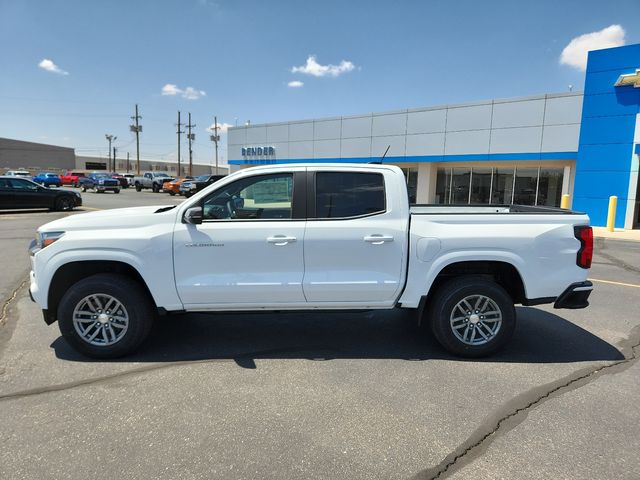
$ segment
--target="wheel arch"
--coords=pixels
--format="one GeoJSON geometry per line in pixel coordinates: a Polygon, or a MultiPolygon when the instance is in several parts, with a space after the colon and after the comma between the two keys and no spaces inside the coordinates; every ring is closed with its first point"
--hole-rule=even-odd
{"type": "Polygon", "coordinates": [[[71,286],[84,278],[101,273],[115,273],[124,275],[139,283],[146,293],[149,299],[156,308],[158,307],[148,286],[141,275],[136,268],[126,262],[113,260],[83,260],[79,261],[69,262],[62,265],[56,270],[51,280],[47,298],[47,309],[49,313],[49,321],[46,323],[53,323],[57,318],[58,307],[62,298],[71,286]]]}
{"type": "Polygon", "coordinates": [[[523,303],[527,301],[525,286],[522,276],[517,267],[510,263],[505,261],[495,260],[468,260],[450,263],[443,267],[435,277],[427,293],[426,293],[424,302],[427,304],[440,287],[451,279],[463,276],[470,276],[485,277],[490,279],[502,287],[510,296],[513,300],[514,304],[523,303]]]}

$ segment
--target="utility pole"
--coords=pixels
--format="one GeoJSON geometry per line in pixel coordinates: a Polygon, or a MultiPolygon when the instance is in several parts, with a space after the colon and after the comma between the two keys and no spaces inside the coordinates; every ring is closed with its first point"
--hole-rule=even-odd
{"type": "Polygon", "coordinates": [[[105,138],[108,140],[109,144],[108,154],[109,158],[108,163],[108,171],[110,171],[111,165],[111,154],[112,142],[114,142],[117,138],[118,137],[111,134],[105,134],[105,138]]]}
{"type": "Polygon", "coordinates": [[[218,143],[220,139],[220,137],[218,134],[218,130],[219,128],[217,122],[217,116],[214,116],[214,126],[213,133],[210,137],[211,141],[215,142],[215,173],[217,176],[218,172],[218,143]]]}
{"type": "MultiPolygon", "coordinates": [[[[135,124],[130,126],[131,131],[135,132],[136,136],[136,174],[140,176],[140,165],[139,142],[139,135],[142,131],[142,125],[139,125],[139,121],[142,117],[138,113],[138,103],[135,106],[135,116],[131,117],[135,122],[135,124]]],[[[129,165],[128,163],[127,172],[129,171],[129,165]]]]}
{"type": "Polygon", "coordinates": [[[129,173],[130,169],[130,159],[129,155],[130,155],[128,151],[127,152],[127,157],[126,168],[126,172],[129,173]]]}
{"type": "Polygon", "coordinates": [[[185,132],[180,130],[181,126],[182,126],[181,121],[180,111],[178,111],[177,136],[177,148],[178,146],[177,155],[177,161],[178,171],[177,173],[178,177],[181,176],[181,155],[180,151],[181,145],[181,139],[180,135],[185,132]]]}
{"type": "Polygon", "coordinates": [[[113,168],[109,170],[109,173],[114,173],[116,169],[116,152],[117,150],[115,146],[113,148],[113,164],[112,166],[113,168]]]}
{"type": "Polygon", "coordinates": [[[188,116],[188,133],[187,135],[189,143],[189,166],[188,175],[192,177],[192,141],[195,140],[195,134],[192,134],[192,127],[193,127],[197,126],[195,124],[191,124],[191,114],[189,111],[188,116]]]}

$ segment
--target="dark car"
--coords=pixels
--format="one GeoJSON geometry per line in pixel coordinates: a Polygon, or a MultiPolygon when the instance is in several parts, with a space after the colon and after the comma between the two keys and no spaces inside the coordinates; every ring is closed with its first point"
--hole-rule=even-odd
{"type": "Polygon", "coordinates": [[[110,174],[112,178],[118,180],[119,183],[121,188],[125,189],[129,187],[129,182],[127,178],[122,175],[118,173],[112,173],[110,174]]]}
{"type": "Polygon", "coordinates": [[[80,179],[80,187],[83,192],[85,192],[89,189],[93,189],[97,193],[103,193],[107,191],[111,191],[116,194],[120,192],[120,180],[112,178],[111,174],[100,172],[92,172],[85,177],[80,179]]]}
{"type": "Polygon", "coordinates": [[[192,180],[186,181],[188,180],[183,181],[179,189],[179,193],[187,198],[196,193],[215,182],[225,177],[225,175],[201,175],[192,180]]]}
{"type": "Polygon", "coordinates": [[[6,176],[0,176],[0,209],[11,209],[48,208],[52,210],[69,210],[82,205],[82,199],[79,193],[69,190],[51,189],[37,184],[29,179],[6,176]]]}
{"type": "Polygon", "coordinates": [[[62,186],[62,182],[60,178],[57,174],[50,172],[41,172],[33,177],[33,181],[44,186],[53,186],[60,187],[62,186]]]}

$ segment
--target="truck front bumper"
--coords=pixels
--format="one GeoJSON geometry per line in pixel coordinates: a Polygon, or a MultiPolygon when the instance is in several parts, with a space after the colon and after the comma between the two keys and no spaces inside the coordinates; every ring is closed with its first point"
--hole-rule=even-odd
{"type": "Polygon", "coordinates": [[[593,284],[589,281],[585,281],[581,282],[577,282],[570,285],[556,300],[554,304],[554,308],[559,309],[565,308],[568,309],[577,309],[586,308],[589,304],[588,299],[593,289],[593,284]]]}

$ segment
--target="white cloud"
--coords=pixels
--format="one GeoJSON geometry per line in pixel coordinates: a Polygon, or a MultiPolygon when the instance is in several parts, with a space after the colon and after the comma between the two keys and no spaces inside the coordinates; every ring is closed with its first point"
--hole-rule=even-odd
{"type": "Polygon", "coordinates": [[[322,65],[317,62],[315,55],[310,55],[307,59],[305,65],[297,67],[295,66],[291,68],[291,73],[300,73],[320,77],[329,76],[336,77],[340,75],[351,71],[355,69],[355,65],[350,61],[342,60],[339,65],[334,65],[330,64],[326,65],[322,65]]]}
{"type": "Polygon", "coordinates": [[[304,83],[301,81],[296,80],[288,82],[287,86],[291,88],[300,88],[304,86],[304,83]]]}
{"type": "MultiPolygon", "coordinates": [[[[228,128],[233,126],[233,125],[226,123],[222,122],[221,124],[220,121],[217,125],[218,129],[220,133],[226,133],[228,130],[228,128]]],[[[206,129],[208,132],[213,133],[215,128],[215,124],[213,123],[208,127],[206,129]]]]}
{"type": "Polygon", "coordinates": [[[69,73],[68,72],[63,70],[58,66],[52,61],[52,60],[44,58],[38,65],[39,67],[49,72],[54,73],[61,75],[69,75],[69,73]]]}
{"type": "Polygon", "coordinates": [[[191,100],[196,100],[204,96],[206,96],[206,92],[202,90],[199,90],[189,86],[184,89],[180,88],[174,84],[165,84],[162,88],[161,95],[166,96],[174,96],[179,95],[186,99],[191,100]]]}
{"type": "Polygon", "coordinates": [[[625,45],[625,29],[620,25],[612,25],[599,31],[589,33],[573,38],[563,50],[560,57],[560,63],[566,65],[573,67],[582,71],[586,71],[587,55],[587,51],[597,50],[625,45]]]}

